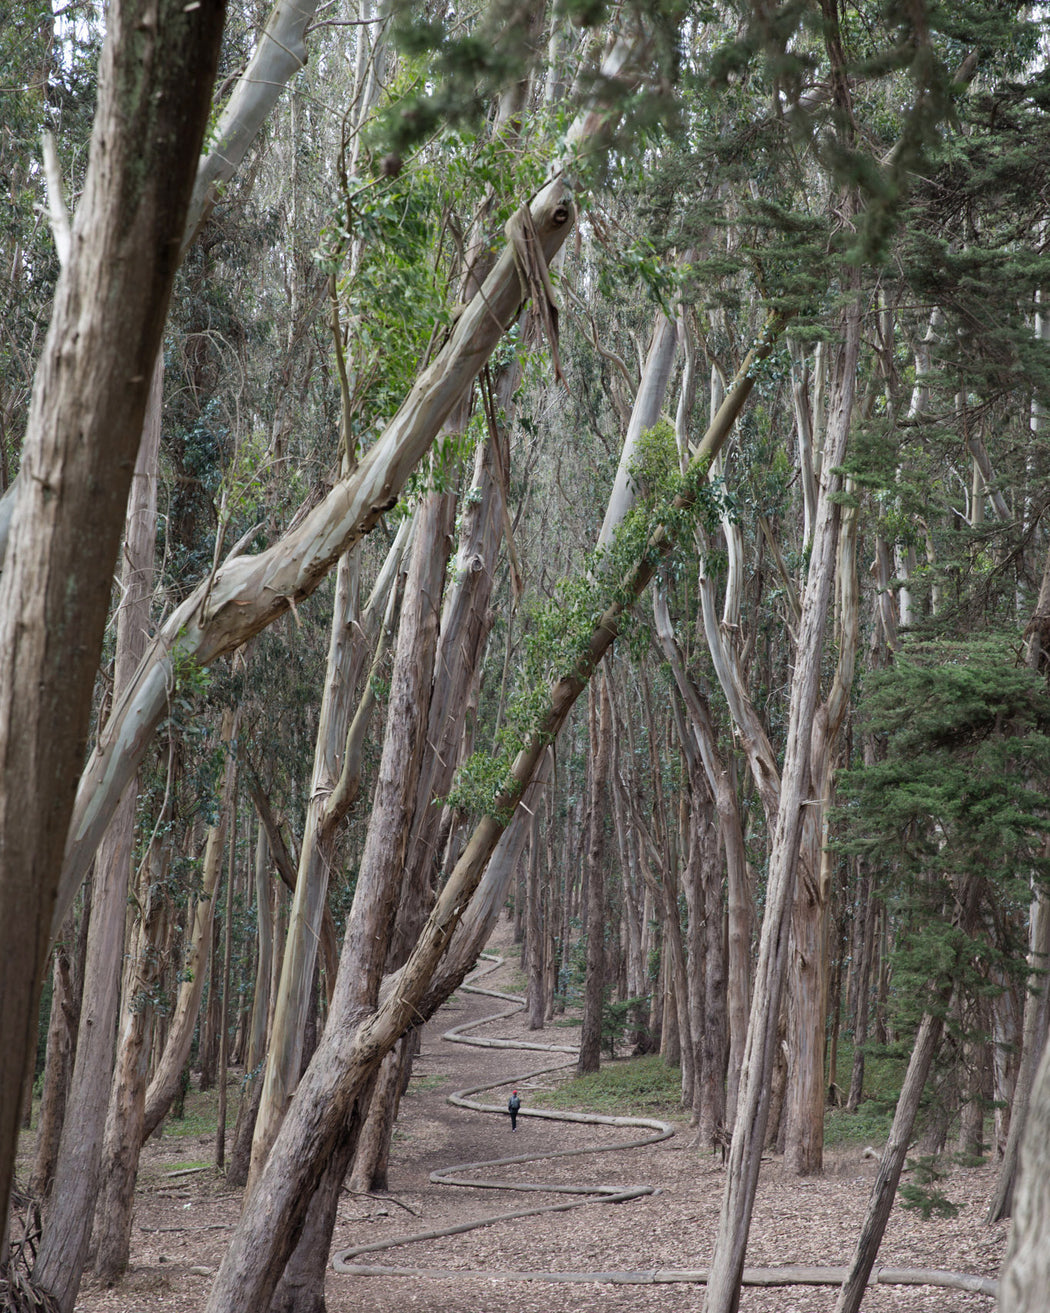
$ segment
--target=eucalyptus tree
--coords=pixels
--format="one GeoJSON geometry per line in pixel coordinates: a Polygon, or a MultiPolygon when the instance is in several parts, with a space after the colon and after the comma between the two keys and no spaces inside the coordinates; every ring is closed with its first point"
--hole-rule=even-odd
{"type": "MultiPolygon", "coordinates": [[[[5,785],[0,814],[4,875],[0,898],[9,949],[3,953],[4,1046],[22,1068],[29,1045],[76,777],[82,763],[113,568],[172,278],[206,119],[222,27],[222,5],[208,3],[189,13],[179,4],[152,8],[147,22],[136,5],[112,7],[101,64],[99,98],[85,188],[71,229],[68,258],[58,282],[52,322],[36,375],[0,596],[3,659],[0,729],[5,785]]],[[[0,1210],[6,1215],[20,1101],[20,1079],[0,1092],[0,1210]]]]}

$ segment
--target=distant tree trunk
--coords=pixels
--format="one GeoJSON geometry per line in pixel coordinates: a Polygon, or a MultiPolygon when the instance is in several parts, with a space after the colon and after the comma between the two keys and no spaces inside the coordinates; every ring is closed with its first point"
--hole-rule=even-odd
{"type": "Polygon", "coordinates": [[[51,1014],[49,1020],[43,1090],[38,1120],[36,1149],[30,1183],[31,1192],[39,1199],[46,1199],[51,1189],[63,1125],[72,1066],[77,1023],[69,948],[75,933],[74,915],[70,913],[53,951],[51,1014]]]}
{"type": "Polygon", "coordinates": [[[546,938],[542,910],[543,904],[540,871],[540,841],[538,815],[530,841],[527,871],[527,979],[526,1011],[529,1029],[534,1031],[543,1029],[545,996],[544,979],[546,938]]]}
{"type": "MultiPolygon", "coordinates": [[[[1046,1042],[1050,1015],[1050,976],[1046,975],[1050,962],[1050,899],[1041,885],[1034,880],[1029,916],[1028,978],[1023,1011],[1021,1051],[1014,1091],[1009,1130],[995,1195],[989,1209],[988,1222],[995,1222],[1011,1214],[1013,1193],[1016,1181],[1019,1147],[1022,1141],[1034,1080],[1046,1042]]],[[[1035,612],[1027,628],[1028,644],[1025,661],[1030,669],[1045,672],[1050,664],[1050,557],[1047,553],[1035,612]]],[[[1046,337],[1047,319],[1040,316],[1040,334],[1046,337]]],[[[1049,840],[1042,851],[1044,858],[1050,855],[1049,840]]],[[[1041,412],[1037,420],[1041,426],[1044,421],[1041,412]]]]}
{"type": "Polygon", "coordinates": [[[581,1075],[597,1071],[600,1065],[605,962],[604,947],[605,919],[605,827],[609,806],[609,783],[612,740],[610,707],[606,676],[603,672],[591,685],[593,692],[590,701],[592,772],[586,863],[588,886],[586,917],[587,937],[586,973],[583,1014],[577,1072],[581,1075]]]}
{"type": "Polygon", "coordinates": [[[148,1139],[166,1116],[180,1082],[183,1069],[189,1056],[210,955],[215,906],[222,868],[227,826],[231,812],[236,775],[236,759],[229,745],[237,740],[241,709],[224,709],[220,737],[227,750],[224,780],[217,821],[208,831],[201,877],[201,891],[195,908],[185,956],[178,995],[172,1011],[163,1053],[147,1089],[143,1123],[143,1138],[148,1139]]]}
{"type": "Polygon", "coordinates": [[[226,1181],[230,1186],[241,1187],[246,1183],[249,1169],[251,1142],[261,1096],[261,1066],[265,1052],[274,948],[273,900],[268,865],[268,846],[265,826],[259,820],[255,856],[254,876],[257,916],[257,951],[254,989],[245,1060],[245,1076],[226,1181]]]}
{"type": "Polygon", "coordinates": [[[221,1172],[225,1167],[227,1096],[227,1086],[229,1062],[229,998],[231,979],[234,897],[236,881],[237,801],[235,781],[229,828],[229,840],[222,976],[222,995],[219,1013],[218,1097],[215,1166],[221,1172]]]}
{"type": "Polygon", "coordinates": [[[719,862],[719,828],[713,817],[709,817],[701,837],[705,946],[705,1004],[700,1033],[702,1037],[702,1064],[698,1072],[698,1083],[701,1088],[698,1127],[699,1135],[710,1142],[715,1132],[727,1123],[725,1075],[728,1052],[727,975],[725,944],[725,922],[721,866],[719,862]]]}
{"type": "Polygon", "coordinates": [[[863,1095],[864,1063],[871,990],[871,973],[876,923],[878,919],[873,884],[866,865],[862,863],[858,903],[858,911],[862,922],[861,937],[861,955],[853,977],[856,1006],[853,1039],[853,1059],[850,1084],[846,1105],[847,1111],[856,1112],[863,1095]]]}
{"type": "Polygon", "coordinates": [[[208,985],[207,997],[201,1022],[198,1055],[199,1077],[199,1088],[202,1093],[208,1092],[215,1086],[218,1057],[219,1014],[221,1002],[221,957],[220,922],[213,913],[211,920],[211,945],[207,955],[208,985]]]}
{"type": "Polygon", "coordinates": [[[155,839],[145,865],[137,898],[143,911],[138,931],[139,941],[131,959],[134,964],[126,979],[126,994],[103,1153],[102,1189],[96,1214],[97,1247],[95,1271],[103,1282],[111,1285],[126,1269],[129,1256],[135,1185],[140,1149],[152,1021],[164,967],[163,954],[150,950],[163,940],[171,906],[165,884],[170,855],[168,837],[155,839]]]}

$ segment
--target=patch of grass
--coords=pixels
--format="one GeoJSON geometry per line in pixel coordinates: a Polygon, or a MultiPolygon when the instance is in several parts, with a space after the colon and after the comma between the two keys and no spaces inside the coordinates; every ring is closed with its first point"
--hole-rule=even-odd
{"type": "Polygon", "coordinates": [[[218,1123],[217,1108],[194,1112],[189,1112],[181,1119],[167,1118],[163,1124],[163,1138],[181,1138],[197,1136],[216,1135],[218,1123]]]}
{"type": "Polygon", "coordinates": [[[828,1148],[856,1145],[881,1145],[888,1137],[893,1118],[895,1105],[869,1100],[860,1105],[856,1113],[850,1113],[841,1108],[826,1110],[824,1126],[824,1145],[828,1148]]]}
{"type": "Polygon", "coordinates": [[[555,1020],[551,1023],[554,1027],[561,1028],[580,1028],[582,1025],[582,1018],[578,1017],[568,1017],[555,1020]]]}
{"type": "MultiPolygon", "coordinates": [[[[182,1118],[167,1117],[163,1124],[163,1138],[182,1138],[196,1136],[215,1136],[218,1125],[218,1088],[212,1088],[203,1093],[191,1086],[186,1095],[185,1114],[182,1118]]],[[[227,1130],[235,1124],[239,1099],[239,1081],[231,1071],[227,1107],[227,1130]]]]}
{"type": "Polygon", "coordinates": [[[670,1118],[681,1117],[681,1074],[678,1068],[670,1067],[657,1055],[604,1063],[599,1072],[569,1081],[555,1090],[537,1092],[532,1102],[540,1106],[597,1112],[609,1115],[651,1115],[670,1118]]]}
{"type": "Polygon", "coordinates": [[[450,1078],[446,1075],[437,1074],[416,1077],[411,1077],[410,1092],[419,1093],[430,1091],[448,1083],[450,1078]]]}
{"type": "Polygon", "coordinates": [[[163,1165],[163,1173],[170,1173],[180,1171],[189,1171],[193,1170],[206,1169],[214,1167],[214,1161],[198,1160],[178,1160],[171,1163],[167,1163],[163,1165]]]}
{"type": "MultiPolygon", "coordinates": [[[[828,1109],[825,1116],[825,1146],[829,1148],[859,1144],[881,1145],[888,1136],[907,1065],[907,1055],[890,1048],[878,1048],[871,1044],[866,1051],[862,1100],[856,1112],[851,1114],[843,1108],[828,1109]]],[[[838,1082],[843,1091],[847,1090],[853,1061],[853,1046],[847,1037],[840,1039],[837,1068],[838,1082]]]]}

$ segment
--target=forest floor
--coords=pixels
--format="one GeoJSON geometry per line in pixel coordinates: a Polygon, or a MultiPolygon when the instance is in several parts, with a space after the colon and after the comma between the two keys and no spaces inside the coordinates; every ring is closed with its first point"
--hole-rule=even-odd
{"type": "MultiPolygon", "coordinates": [[[[552,1182],[654,1186],[657,1193],[620,1204],[588,1202],[567,1212],[552,1212],[364,1255],[359,1262],[448,1272],[447,1277],[329,1275],[326,1294],[329,1313],[402,1313],[414,1307],[432,1313],[494,1313],[511,1305],[516,1313],[669,1313],[700,1309],[703,1288],[695,1284],[615,1285],[593,1282],[566,1284],[510,1279],[509,1272],[597,1272],[701,1268],[709,1263],[724,1181],[721,1162],[705,1149],[689,1148],[692,1134],[683,1119],[672,1138],[640,1148],[471,1172],[552,1182]]],[[[523,1078],[558,1055],[465,1047],[442,1039],[445,1030],[499,1009],[496,1001],[460,991],[427,1028],[395,1133],[388,1196],[343,1195],[332,1251],[444,1228],[503,1212],[564,1201],[562,1196],[434,1185],[428,1174],[457,1164],[637,1139],[638,1130],[521,1118],[513,1135],[508,1118],[449,1106],[449,1092],[505,1078],[505,1084],[480,1098],[502,1107],[516,1082],[526,1111],[541,1091],[558,1083],[558,1074],[523,1078]]],[[[240,1198],[207,1164],[214,1151],[214,1133],[194,1135],[193,1123],[152,1139],[144,1152],[137,1196],[130,1271],[116,1288],[103,1288],[87,1275],[76,1308],[84,1313],[191,1313],[201,1308],[239,1212],[240,1198]]],[[[747,1266],[842,1265],[849,1262],[877,1167],[860,1146],[828,1152],[823,1176],[805,1179],[785,1175],[777,1158],[764,1162],[747,1253],[747,1266]]],[[[951,1219],[931,1218],[895,1207],[878,1260],[884,1266],[938,1268],[995,1276],[1002,1258],[1007,1226],[986,1226],[983,1217],[995,1180],[995,1165],[953,1169],[941,1188],[960,1211],[951,1219]]],[[[912,1313],[994,1313],[990,1298],[929,1287],[879,1287],[866,1293],[865,1313],[902,1309],[912,1313]]],[[[745,1288],[740,1313],[831,1313],[837,1296],[835,1287],[745,1288]]],[[[476,1034],[571,1044],[574,1032],[563,1027],[528,1033],[520,1013],[482,1026],[476,1034]]],[[[491,989],[513,990],[521,983],[515,958],[482,982],[491,989]]],[[[507,946],[507,927],[501,923],[494,947],[507,946]]]]}

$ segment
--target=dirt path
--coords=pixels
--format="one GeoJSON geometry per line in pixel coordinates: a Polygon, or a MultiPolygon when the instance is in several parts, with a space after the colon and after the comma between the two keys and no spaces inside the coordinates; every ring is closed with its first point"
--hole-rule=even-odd
{"type": "MultiPolygon", "coordinates": [[[[698,1285],[551,1285],[467,1272],[691,1270],[708,1264],[724,1184],[721,1166],[710,1154],[688,1149],[690,1136],[683,1121],[673,1139],[621,1152],[506,1165],[480,1172],[480,1176],[616,1187],[650,1184],[658,1192],[620,1204],[596,1203],[385,1250],[374,1257],[375,1263],[448,1273],[440,1279],[329,1274],[326,1296],[330,1313],[401,1313],[416,1307],[432,1313],[558,1313],[673,1313],[699,1310],[703,1291],[698,1285]]],[[[457,1225],[524,1207],[560,1202],[559,1196],[436,1185],[429,1174],[459,1164],[619,1142],[639,1134],[613,1126],[581,1126],[522,1117],[512,1135],[508,1117],[449,1106],[446,1096],[455,1090],[513,1078],[547,1064],[545,1055],[515,1050],[465,1048],[442,1039],[445,1030],[494,1010],[492,1001],[459,992],[427,1028],[395,1135],[388,1198],[344,1195],[333,1239],[333,1251],[457,1225]]],[[[119,1288],[105,1291],[86,1280],[78,1306],[82,1313],[193,1313],[201,1308],[239,1209],[239,1197],[208,1171],[172,1178],[166,1174],[192,1154],[207,1159],[212,1141],[165,1138],[149,1145],[137,1205],[131,1272],[119,1288]]],[[[832,1155],[825,1177],[805,1180],[784,1176],[776,1159],[764,1164],[747,1257],[749,1266],[847,1263],[863,1216],[875,1167],[857,1149],[832,1155]]],[[[994,1166],[954,1171],[944,1189],[961,1210],[957,1218],[928,1221],[896,1208],[879,1258],[884,1265],[945,1268],[994,1276],[1001,1260],[1006,1227],[985,1227],[982,1218],[995,1177],[994,1166]]],[[[994,1313],[991,1299],[937,1289],[878,1287],[867,1293],[865,1313],[899,1309],[914,1313],[994,1313]]],[[[833,1288],[745,1289],[740,1313],[830,1313],[836,1299],[833,1288]]],[[[571,1044],[575,1031],[550,1027],[539,1036],[526,1032],[521,1013],[481,1028],[479,1034],[571,1044]]],[[[558,1083],[554,1073],[517,1083],[526,1110],[538,1089],[558,1083]]],[[[511,990],[520,981],[513,960],[483,984],[511,990]]],[[[481,1097],[503,1108],[510,1085],[481,1097]]]]}

